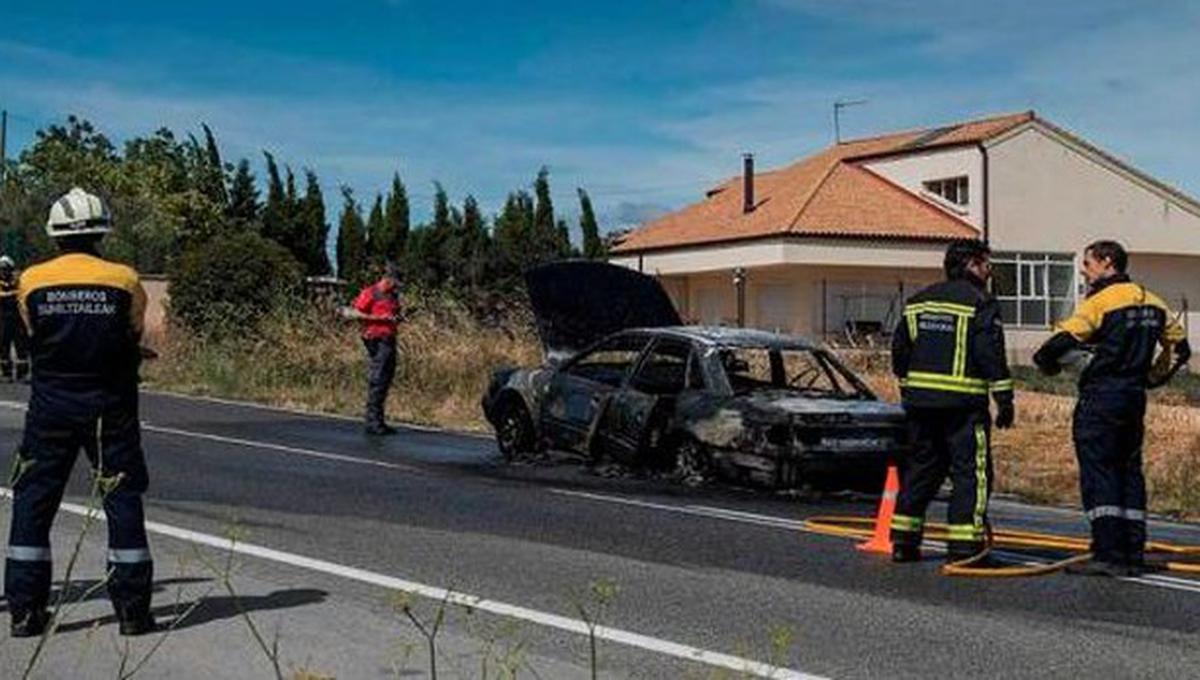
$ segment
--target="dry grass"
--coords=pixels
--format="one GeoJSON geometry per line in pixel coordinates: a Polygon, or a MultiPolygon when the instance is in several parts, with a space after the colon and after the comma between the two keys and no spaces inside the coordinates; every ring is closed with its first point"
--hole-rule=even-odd
{"type": "MultiPolygon", "coordinates": [[[[264,321],[262,329],[252,337],[227,336],[220,340],[198,338],[176,327],[169,327],[159,342],[160,359],[147,364],[144,374],[150,386],[190,393],[251,400],[281,406],[355,415],[362,413],[366,390],[365,352],[355,325],[338,319],[332,310],[312,310],[264,321]]],[[[388,417],[395,420],[477,430],[485,427],[479,403],[494,368],[504,365],[534,365],[540,361],[541,351],[531,331],[522,323],[487,329],[453,306],[435,311],[419,307],[399,329],[396,379],[388,401],[388,417]]]]}

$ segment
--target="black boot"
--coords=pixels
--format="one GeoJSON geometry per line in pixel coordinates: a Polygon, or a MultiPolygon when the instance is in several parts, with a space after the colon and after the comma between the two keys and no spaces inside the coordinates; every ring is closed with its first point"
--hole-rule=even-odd
{"type": "Polygon", "coordinates": [[[49,612],[40,607],[35,609],[21,610],[14,609],[11,613],[11,637],[18,638],[36,637],[42,635],[51,618],[49,612]]]}
{"type": "Polygon", "coordinates": [[[921,561],[922,557],[919,546],[910,544],[898,543],[893,543],[891,558],[893,563],[909,563],[921,561]]]}
{"type": "Polygon", "coordinates": [[[158,630],[158,625],[153,615],[148,611],[140,614],[127,617],[119,617],[119,631],[122,636],[138,636],[154,632],[158,630]]]}

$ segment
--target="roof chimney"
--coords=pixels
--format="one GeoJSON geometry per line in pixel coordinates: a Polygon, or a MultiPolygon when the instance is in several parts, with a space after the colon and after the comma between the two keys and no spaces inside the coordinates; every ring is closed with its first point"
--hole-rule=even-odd
{"type": "Polygon", "coordinates": [[[743,153],[743,192],[744,196],[743,213],[747,214],[753,211],[755,207],[754,190],[754,158],[752,153],[743,153]]]}

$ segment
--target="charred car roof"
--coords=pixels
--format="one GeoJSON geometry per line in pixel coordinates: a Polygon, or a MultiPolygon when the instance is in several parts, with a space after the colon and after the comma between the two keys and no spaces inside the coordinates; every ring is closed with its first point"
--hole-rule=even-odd
{"type": "Polygon", "coordinates": [[[814,350],[819,348],[805,338],[755,329],[735,328],[719,326],[680,326],[633,328],[629,332],[643,332],[663,336],[671,336],[711,346],[749,349],[760,348],[774,348],[782,350],[814,350]]]}

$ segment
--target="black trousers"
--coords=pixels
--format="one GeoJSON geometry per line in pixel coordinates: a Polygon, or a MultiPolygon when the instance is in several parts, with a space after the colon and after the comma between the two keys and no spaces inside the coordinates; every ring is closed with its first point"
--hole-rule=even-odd
{"type": "Polygon", "coordinates": [[[1141,389],[1106,392],[1081,392],[1073,417],[1073,436],[1080,473],[1081,497],[1092,531],[1092,551],[1097,560],[1137,564],[1143,562],[1146,539],[1146,488],[1142,465],[1146,395],[1141,389]]]}
{"type": "Polygon", "coordinates": [[[891,527],[892,541],[899,544],[919,545],[922,539],[926,511],[948,474],[953,488],[947,515],[950,554],[953,559],[977,554],[984,546],[988,503],[993,475],[990,447],[990,416],[987,410],[924,409],[908,407],[907,411],[912,451],[899,464],[901,486],[891,527]]]}
{"type": "Polygon", "coordinates": [[[29,368],[28,341],[25,329],[14,307],[12,311],[5,309],[0,312],[0,377],[8,378],[23,379],[27,376],[29,368]],[[15,373],[13,355],[15,350],[15,373]]]}
{"type": "Polygon", "coordinates": [[[385,425],[385,404],[396,371],[396,341],[394,337],[363,339],[368,355],[368,389],[365,413],[365,422],[368,427],[385,425]]]}
{"type": "Polygon", "coordinates": [[[43,403],[75,403],[75,399],[41,399],[35,382],[22,443],[12,467],[13,507],[5,575],[5,594],[12,612],[26,611],[47,606],[51,583],[50,531],[79,450],[83,449],[93,469],[94,487],[108,519],[108,592],[118,616],[124,619],[145,615],[150,605],[153,569],[145,528],[142,496],[148,485],[148,475],[141,446],[136,394],[113,400],[97,394],[92,397],[106,402],[87,418],[47,408],[43,403]]]}

